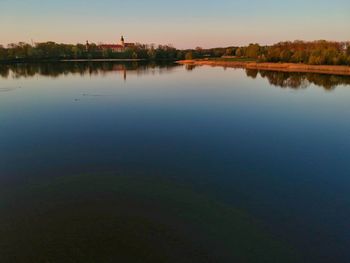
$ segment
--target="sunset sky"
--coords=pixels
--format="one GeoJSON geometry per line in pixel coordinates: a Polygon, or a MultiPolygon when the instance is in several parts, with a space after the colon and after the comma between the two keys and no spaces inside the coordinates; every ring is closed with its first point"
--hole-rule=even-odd
{"type": "Polygon", "coordinates": [[[125,35],[127,41],[144,43],[171,44],[179,48],[192,48],[198,46],[206,47],[238,45],[243,45],[255,42],[262,44],[269,44],[284,40],[293,40],[297,39],[308,40],[324,39],[341,41],[350,40],[350,0],[295,0],[291,1],[271,0],[250,0],[246,1],[222,0],[211,1],[195,0],[182,0],[170,1],[158,0],[136,1],[102,0],[62,0],[58,1],[28,0],[0,0],[0,44],[5,45],[12,42],[32,42],[50,41],[69,43],[86,42],[84,41],[111,43],[119,41],[120,35],[125,35]]]}

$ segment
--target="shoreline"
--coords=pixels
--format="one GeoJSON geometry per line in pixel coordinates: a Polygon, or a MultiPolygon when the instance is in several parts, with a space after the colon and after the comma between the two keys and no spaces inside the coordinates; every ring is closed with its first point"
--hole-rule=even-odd
{"type": "Polygon", "coordinates": [[[145,59],[70,59],[66,60],[59,60],[59,62],[134,62],[145,61],[145,59]]]}
{"type": "Polygon", "coordinates": [[[12,64],[16,64],[35,63],[52,63],[71,62],[138,62],[149,61],[145,59],[107,59],[101,58],[103,59],[43,59],[37,60],[27,59],[7,60],[0,60],[0,65],[12,64]]]}
{"type": "Polygon", "coordinates": [[[263,63],[255,62],[235,61],[213,60],[181,60],[176,62],[176,63],[184,65],[203,66],[222,67],[251,69],[272,71],[291,72],[316,73],[321,74],[344,75],[350,76],[350,66],[324,65],[313,65],[290,63],[263,63]]]}

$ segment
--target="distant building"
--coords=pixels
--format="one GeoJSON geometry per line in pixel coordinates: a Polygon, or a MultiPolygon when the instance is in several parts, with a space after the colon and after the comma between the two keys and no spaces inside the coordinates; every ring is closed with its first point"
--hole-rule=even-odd
{"type": "Polygon", "coordinates": [[[120,44],[102,44],[98,46],[103,50],[111,50],[113,52],[124,52],[127,48],[134,47],[135,45],[135,43],[126,43],[123,36],[122,35],[120,42],[120,44]]]}

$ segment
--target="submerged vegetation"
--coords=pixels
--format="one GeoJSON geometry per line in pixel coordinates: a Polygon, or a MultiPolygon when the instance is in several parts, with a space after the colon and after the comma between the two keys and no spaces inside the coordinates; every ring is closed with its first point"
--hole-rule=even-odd
{"type": "Polygon", "coordinates": [[[170,61],[188,59],[186,60],[205,58],[218,58],[229,59],[252,60],[260,62],[281,62],[300,63],[314,65],[350,65],[350,42],[333,42],[321,40],[310,42],[301,41],[287,42],[281,42],[271,46],[261,46],[258,44],[251,44],[247,46],[205,49],[198,47],[196,49],[182,50],[177,49],[170,45],[161,45],[157,46],[153,45],[137,44],[127,48],[121,52],[115,52],[111,49],[105,49],[94,43],[88,44],[60,44],[53,42],[37,43],[32,45],[27,43],[22,42],[15,44],[10,44],[6,47],[0,46],[0,61],[14,62],[19,61],[65,60],[76,59],[132,59],[155,60],[168,60],[170,61]]]}

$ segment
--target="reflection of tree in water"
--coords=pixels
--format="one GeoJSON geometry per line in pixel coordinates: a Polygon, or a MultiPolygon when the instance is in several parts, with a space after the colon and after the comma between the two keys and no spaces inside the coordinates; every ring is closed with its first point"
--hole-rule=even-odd
{"type": "Polygon", "coordinates": [[[3,78],[8,78],[9,74],[9,70],[8,67],[2,66],[0,66],[0,76],[3,78]]]}
{"type": "Polygon", "coordinates": [[[132,62],[125,63],[115,62],[64,62],[60,63],[50,63],[16,64],[0,65],[0,77],[7,78],[10,76],[16,78],[22,78],[33,77],[37,75],[51,77],[55,78],[64,75],[76,74],[83,75],[101,75],[111,72],[121,72],[125,75],[126,71],[134,71],[138,74],[146,73],[150,69],[157,69],[157,72],[161,74],[165,71],[168,71],[177,66],[176,64],[162,63],[154,63],[132,62]]]}
{"type": "Polygon", "coordinates": [[[246,69],[246,75],[254,79],[259,75],[263,78],[267,78],[270,84],[276,86],[283,88],[291,88],[296,89],[307,88],[312,84],[323,87],[324,89],[329,90],[335,89],[338,85],[350,85],[350,76],[332,75],[328,74],[308,73],[289,72],[273,71],[262,70],[250,69],[246,69]]]}
{"type": "Polygon", "coordinates": [[[256,79],[258,74],[258,70],[246,69],[246,73],[248,77],[250,77],[254,79],[256,79]]]}
{"type": "MultiPolygon", "coordinates": [[[[50,63],[16,64],[0,65],[0,77],[6,78],[11,77],[15,78],[28,77],[33,77],[37,75],[52,77],[54,78],[63,75],[77,74],[82,75],[102,75],[113,72],[121,72],[126,80],[127,72],[134,72],[138,75],[148,74],[151,69],[154,73],[163,74],[161,73],[169,71],[180,65],[169,63],[164,63],[130,62],[126,63],[114,62],[63,62],[61,63],[50,63]]],[[[350,85],[350,76],[310,73],[283,72],[279,71],[273,71],[250,69],[246,69],[246,75],[251,78],[256,79],[259,74],[263,78],[267,78],[270,84],[278,87],[287,88],[299,89],[308,87],[312,84],[322,87],[327,90],[331,90],[335,88],[339,85],[350,85]]],[[[186,70],[192,70],[196,67],[193,65],[186,65],[186,70]]]]}
{"type": "Polygon", "coordinates": [[[265,71],[261,71],[260,74],[263,78],[267,78],[268,79],[270,84],[284,88],[291,88],[296,89],[303,88],[307,88],[310,84],[307,79],[305,75],[301,73],[295,73],[281,72],[265,71]]]}
{"type": "Polygon", "coordinates": [[[197,67],[195,65],[187,64],[186,63],[186,67],[185,65],[187,71],[191,71],[195,69],[197,67]]]}

